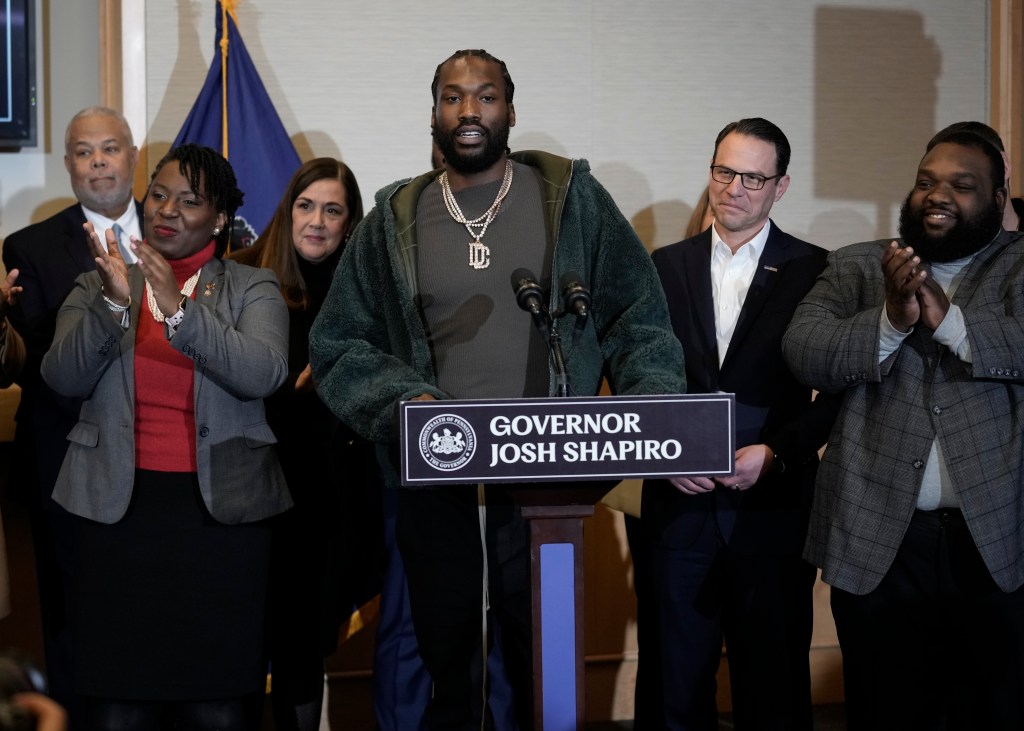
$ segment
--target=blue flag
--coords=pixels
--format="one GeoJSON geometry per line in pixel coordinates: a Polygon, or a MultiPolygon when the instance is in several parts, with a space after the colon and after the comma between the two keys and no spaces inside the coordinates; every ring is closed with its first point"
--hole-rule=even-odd
{"type": "Polygon", "coordinates": [[[173,144],[196,143],[216,149],[230,161],[246,198],[237,213],[231,244],[232,249],[251,245],[267,225],[292,175],[302,163],[266,91],[238,30],[234,10],[235,0],[226,0],[224,7],[217,1],[215,56],[201,91],[173,144]]]}

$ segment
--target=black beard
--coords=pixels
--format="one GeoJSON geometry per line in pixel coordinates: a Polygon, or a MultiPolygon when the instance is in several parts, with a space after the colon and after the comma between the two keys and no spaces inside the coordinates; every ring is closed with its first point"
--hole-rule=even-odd
{"type": "Polygon", "coordinates": [[[989,244],[998,232],[1002,219],[1002,211],[994,201],[989,205],[970,218],[960,218],[951,230],[938,237],[929,236],[925,231],[923,210],[913,210],[910,205],[910,194],[901,206],[899,232],[905,244],[911,246],[922,261],[941,263],[954,261],[972,255],[989,244]]]}
{"type": "Polygon", "coordinates": [[[510,128],[507,124],[493,131],[478,124],[485,138],[485,145],[479,152],[469,155],[464,155],[459,152],[455,142],[457,131],[445,132],[435,127],[432,133],[444,158],[445,165],[458,173],[466,175],[483,172],[498,162],[505,153],[507,149],[510,128]]]}

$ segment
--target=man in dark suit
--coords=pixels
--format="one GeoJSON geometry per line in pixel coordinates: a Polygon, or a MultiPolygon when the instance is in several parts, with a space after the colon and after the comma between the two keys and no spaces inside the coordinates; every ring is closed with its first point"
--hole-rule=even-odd
{"type": "Polygon", "coordinates": [[[737,397],[735,475],[714,478],[702,476],[645,482],[641,513],[650,580],[649,593],[640,597],[641,609],[656,627],[641,627],[645,635],[640,655],[660,654],[662,719],[650,718],[652,728],[717,730],[716,679],[723,639],[727,646],[735,722],[738,729],[810,729],[811,715],[808,655],[812,625],[811,591],[815,578],[815,568],[801,559],[809,497],[807,472],[814,469],[824,431],[810,428],[812,393],[791,375],[782,359],[781,340],[793,311],[825,265],[826,251],[781,232],[768,218],[773,204],[782,198],[788,186],[789,143],[782,131],[770,121],[755,118],[729,123],[718,136],[711,162],[709,194],[715,222],[696,237],[657,250],[653,255],[668,301],[673,327],[684,348],[689,393],[733,392],[737,397]]]}
{"type": "Polygon", "coordinates": [[[922,159],[900,214],[900,239],[859,243],[831,252],[826,270],[797,309],[783,342],[784,355],[799,377],[822,391],[841,394],[842,404],[817,481],[805,555],[823,569],[842,652],[848,729],[954,729],[967,731],[1024,728],[1024,409],[1024,234],[1007,232],[1001,225],[1007,193],[1003,161],[998,149],[976,133],[963,130],[941,137],[922,159]]]}
{"type": "Polygon", "coordinates": [[[70,645],[66,589],[71,579],[70,516],[50,498],[67,446],[66,436],[78,419],[80,401],[55,394],[40,378],[40,364],[53,339],[57,311],[80,273],[96,269],[83,226],[88,220],[102,236],[116,224],[126,245],[129,234],[141,238],[141,207],[133,200],[131,187],[138,155],[128,123],[120,113],[104,107],[89,107],[74,115],[65,134],[65,164],[78,203],[43,221],[31,225],[8,236],[3,245],[3,261],[8,271],[19,270],[20,300],[9,312],[9,321],[25,342],[26,360],[18,381],[23,393],[16,416],[15,444],[20,458],[13,482],[28,496],[33,527],[42,614],[46,667],[53,696],[67,707],[74,722],[76,707],[71,688],[70,645]]]}

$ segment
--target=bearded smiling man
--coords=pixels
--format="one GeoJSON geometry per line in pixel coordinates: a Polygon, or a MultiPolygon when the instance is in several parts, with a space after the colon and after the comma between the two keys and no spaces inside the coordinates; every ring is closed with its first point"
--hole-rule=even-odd
{"type": "Polygon", "coordinates": [[[832,586],[832,607],[843,655],[848,729],[1024,729],[1024,482],[1024,234],[1005,232],[1000,225],[1005,196],[1003,159],[994,146],[971,132],[944,136],[923,158],[901,214],[901,241],[856,244],[833,252],[824,273],[796,311],[783,342],[784,355],[798,379],[822,391],[842,394],[842,405],[819,470],[805,557],[822,568],[822,578],[832,586]]]}
{"type": "MultiPolygon", "coordinates": [[[[972,255],[985,245],[1001,225],[1003,213],[995,201],[965,201],[963,209],[958,209],[957,204],[929,195],[936,185],[933,170],[922,170],[923,176],[908,195],[901,208],[899,233],[904,243],[912,249],[921,260],[932,263],[949,263],[972,255]]],[[[974,192],[977,184],[967,174],[958,181],[957,190],[966,193],[974,192]]]]}

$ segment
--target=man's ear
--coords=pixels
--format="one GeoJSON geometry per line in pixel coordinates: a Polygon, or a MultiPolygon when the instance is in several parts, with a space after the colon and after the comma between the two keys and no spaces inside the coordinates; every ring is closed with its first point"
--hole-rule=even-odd
{"type": "Polygon", "coordinates": [[[782,197],[788,188],[790,181],[790,177],[788,174],[781,177],[778,181],[776,187],[775,202],[778,202],[782,197]]]}

